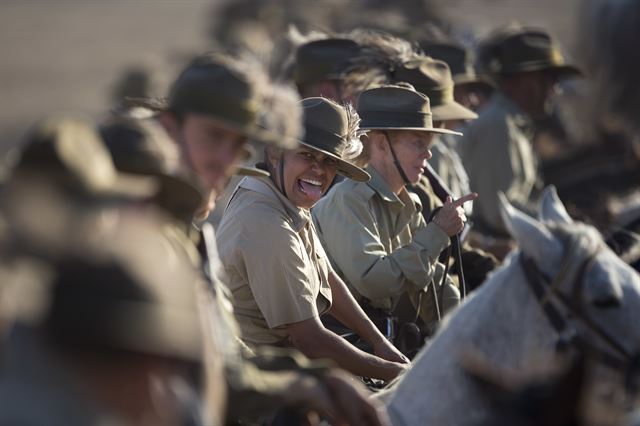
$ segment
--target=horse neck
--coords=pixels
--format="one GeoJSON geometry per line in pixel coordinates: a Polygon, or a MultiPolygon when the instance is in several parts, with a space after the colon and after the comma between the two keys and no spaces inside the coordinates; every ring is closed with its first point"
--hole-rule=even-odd
{"type": "Polygon", "coordinates": [[[508,266],[497,272],[479,289],[477,294],[461,307],[458,314],[453,317],[449,326],[461,330],[466,336],[466,341],[471,343],[474,349],[490,361],[498,362],[505,367],[517,368],[531,360],[540,357],[541,362],[552,355],[556,334],[545,316],[543,311],[528,285],[517,254],[510,258],[508,266]]]}

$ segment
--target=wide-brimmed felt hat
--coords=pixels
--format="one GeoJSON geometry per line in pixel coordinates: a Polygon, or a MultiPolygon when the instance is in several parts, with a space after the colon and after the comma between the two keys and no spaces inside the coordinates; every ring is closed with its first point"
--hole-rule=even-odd
{"type": "Polygon", "coordinates": [[[271,174],[267,171],[256,167],[241,165],[236,167],[234,174],[238,176],[246,176],[263,177],[267,177],[271,174]]]}
{"type": "Polygon", "coordinates": [[[140,107],[156,112],[171,111],[178,114],[191,113],[198,113],[210,116],[254,140],[287,148],[295,148],[295,142],[290,139],[284,138],[263,125],[263,116],[272,88],[259,65],[222,54],[208,54],[197,58],[183,70],[173,84],[167,98],[128,98],[124,100],[125,107],[140,107]]]}
{"type": "Polygon", "coordinates": [[[178,217],[190,219],[194,213],[207,199],[208,193],[194,176],[188,176],[182,169],[180,165],[180,153],[175,143],[171,141],[169,137],[159,124],[151,120],[128,119],[119,117],[108,121],[99,127],[99,132],[113,159],[115,166],[121,171],[141,175],[156,176],[160,183],[160,189],[154,198],[157,203],[178,217]]]}
{"type": "Polygon", "coordinates": [[[444,61],[433,59],[429,57],[420,57],[404,63],[395,70],[394,77],[397,81],[410,83],[416,90],[428,96],[433,117],[436,121],[459,120],[470,120],[479,117],[476,113],[460,104],[454,100],[454,84],[449,67],[444,61]]]}
{"type": "Polygon", "coordinates": [[[270,104],[277,95],[278,89],[267,78],[261,66],[249,61],[234,58],[221,54],[210,54],[196,58],[179,76],[173,84],[168,98],[126,98],[123,102],[124,108],[143,108],[156,113],[171,111],[178,114],[191,113],[198,113],[210,116],[254,140],[288,149],[295,148],[298,140],[280,134],[267,124],[270,104]]]}
{"type": "Polygon", "coordinates": [[[168,108],[175,113],[199,113],[211,116],[252,139],[267,143],[283,144],[280,137],[276,134],[260,125],[260,116],[268,93],[267,82],[259,79],[256,75],[252,75],[252,70],[256,73],[262,72],[258,65],[220,54],[209,54],[198,57],[183,71],[172,85],[168,99],[168,108]]]}
{"type": "Polygon", "coordinates": [[[567,63],[556,40],[544,30],[512,26],[496,32],[482,42],[479,48],[479,64],[488,74],[499,75],[535,71],[549,71],[553,73],[559,78],[564,77],[579,76],[583,73],[576,67],[567,63]]]}
{"type": "MultiPolygon", "coordinates": [[[[130,119],[144,120],[156,118],[159,112],[168,110],[168,101],[160,98],[136,98],[128,97],[124,99],[118,109],[112,110],[115,116],[130,119]]],[[[236,167],[234,175],[242,176],[269,176],[268,172],[254,167],[242,165],[236,167]]],[[[247,161],[253,158],[256,154],[254,149],[248,144],[244,144],[241,148],[241,161],[247,161]]]]}
{"type": "Polygon", "coordinates": [[[352,59],[360,53],[361,48],[357,43],[352,40],[344,38],[331,38],[327,39],[312,41],[302,45],[296,50],[293,77],[294,81],[298,84],[307,84],[327,80],[338,79],[342,78],[345,72],[349,67],[352,59]]]}
{"type": "Polygon", "coordinates": [[[490,79],[483,75],[477,73],[474,62],[474,56],[472,50],[458,44],[445,42],[421,44],[424,54],[433,58],[446,62],[449,66],[455,85],[461,85],[470,84],[484,86],[489,90],[494,87],[490,79]]]}
{"type": "Polygon", "coordinates": [[[357,181],[365,182],[370,180],[370,176],[366,171],[344,159],[344,153],[350,143],[350,138],[356,135],[350,135],[350,119],[346,109],[333,101],[318,96],[301,100],[304,117],[304,137],[300,140],[300,144],[322,153],[336,160],[338,173],[357,181]]]}
{"type": "MultiPolygon", "coordinates": [[[[119,108],[112,111],[115,116],[130,119],[137,119],[142,120],[156,118],[159,112],[168,111],[168,100],[160,98],[125,98],[119,108]]],[[[242,166],[236,167],[235,174],[242,176],[269,176],[268,172],[249,166],[242,166]]],[[[241,161],[247,161],[251,159],[255,156],[255,150],[248,144],[244,144],[240,149],[241,153],[241,161]]]]}
{"type": "Polygon", "coordinates": [[[198,281],[197,273],[189,262],[177,255],[157,228],[141,223],[142,229],[125,225],[127,236],[120,229],[116,238],[104,235],[100,242],[103,247],[98,249],[89,244],[79,253],[66,253],[48,263],[50,271],[43,279],[41,297],[49,303],[43,303],[41,315],[35,323],[56,343],[103,350],[110,349],[200,363],[203,356],[203,330],[197,310],[196,288],[192,285],[198,281]]]}
{"type": "Polygon", "coordinates": [[[79,190],[87,194],[97,196],[151,197],[156,194],[158,187],[158,180],[151,177],[142,177],[118,171],[114,165],[111,157],[95,129],[94,125],[79,117],[53,117],[37,123],[29,134],[13,172],[18,173],[36,173],[43,176],[50,176],[55,181],[72,190],[79,190]]]}
{"type": "Polygon", "coordinates": [[[366,90],[360,94],[358,101],[358,113],[361,119],[360,128],[367,130],[412,130],[443,134],[463,135],[459,132],[433,127],[433,121],[429,98],[425,95],[410,88],[393,85],[387,85],[366,90]]]}

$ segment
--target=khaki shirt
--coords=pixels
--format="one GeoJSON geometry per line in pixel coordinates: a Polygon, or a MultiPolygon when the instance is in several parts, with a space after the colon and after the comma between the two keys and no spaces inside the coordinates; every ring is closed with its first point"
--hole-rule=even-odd
{"type": "Polygon", "coordinates": [[[531,121],[514,104],[501,93],[496,93],[481,112],[480,117],[469,125],[460,141],[460,152],[463,163],[469,177],[471,190],[478,193],[479,197],[474,203],[474,218],[478,229],[500,237],[508,234],[499,213],[498,191],[503,191],[512,204],[530,211],[541,181],[538,169],[538,161],[531,144],[531,121]]]}
{"type": "Polygon", "coordinates": [[[435,224],[426,224],[420,212],[421,205],[418,199],[403,189],[399,196],[391,191],[384,179],[371,165],[367,170],[373,178],[368,182],[363,184],[348,179],[334,187],[312,210],[319,236],[327,251],[335,271],[342,277],[358,299],[366,299],[375,307],[387,310],[393,309],[401,295],[408,290],[425,291],[432,279],[440,280],[444,270],[443,265],[437,262],[440,252],[449,245],[449,237],[435,224]]]}
{"type": "MultiPolygon", "coordinates": [[[[266,347],[251,350],[240,339],[240,329],[234,315],[230,292],[225,284],[227,280],[219,256],[213,228],[210,224],[204,224],[199,232],[190,224],[186,226],[179,222],[168,220],[163,227],[163,233],[168,241],[175,249],[177,255],[186,255],[194,266],[205,273],[207,279],[203,278],[198,284],[199,303],[206,333],[205,348],[207,371],[215,379],[215,369],[221,361],[224,365],[224,375],[227,386],[227,403],[226,410],[227,418],[231,420],[244,420],[251,423],[263,415],[268,415],[290,398],[289,381],[283,381],[279,371],[296,372],[320,376],[327,368],[327,364],[320,361],[311,361],[295,350],[266,347]],[[201,258],[201,253],[206,253],[206,258],[201,258]]],[[[206,391],[212,394],[221,392],[220,387],[216,380],[206,382],[206,391]]],[[[204,398],[208,403],[212,399],[204,398]]]]}
{"type": "Polygon", "coordinates": [[[219,226],[217,239],[220,256],[228,278],[228,286],[233,296],[234,309],[245,341],[251,345],[264,345],[289,346],[286,325],[317,317],[328,310],[331,304],[331,292],[328,280],[330,264],[314,230],[309,211],[295,206],[275,187],[269,178],[246,177],[240,182],[226,209],[219,226]]]}

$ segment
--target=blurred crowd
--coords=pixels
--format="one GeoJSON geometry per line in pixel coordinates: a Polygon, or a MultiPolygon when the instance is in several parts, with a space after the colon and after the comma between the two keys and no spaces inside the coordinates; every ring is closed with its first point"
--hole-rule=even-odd
{"type": "Polygon", "coordinates": [[[132,73],[100,120],[78,115],[53,115],[38,122],[2,161],[0,204],[0,425],[204,425],[393,424],[376,392],[411,371],[411,360],[437,332],[443,318],[457,309],[517,247],[499,210],[502,196],[518,209],[535,214],[542,188],[553,183],[574,218],[593,224],[622,259],[637,270],[640,260],[640,145],[637,141],[640,54],[632,46],[639,36],[640,8],[635,0],[584,1],[578,60],[573,62],[549,31],[511,22],[471,42],[438,19],[423,2],[370,2],[357,22],[332,13],[331,2],[256,2],[242,0],[216,10],[215,49],[191,59],[164,94],[147,93],[144,74],[132,73]],[[301,27],[287,26],[305,16],[301,27]]]}

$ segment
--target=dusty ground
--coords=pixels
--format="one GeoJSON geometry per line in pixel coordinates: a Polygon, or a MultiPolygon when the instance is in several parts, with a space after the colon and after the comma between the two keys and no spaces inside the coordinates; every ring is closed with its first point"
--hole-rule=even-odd
{"type": "MultiPolygon", "coordinates": [[[[0,149],[15,141],[28,125],[41,116],[56,111],[76,111],[96,115],[108,109],[110,93],[118,75],[125,69],[134,66],[143,66],[153,69],[158,94],[162,94],[168,81],[173,76],[184,53],[202,51],[207,45],[207,17],[214,0],[112,0],[107,2],[98,0],[75,1],[69,0],[5,0],[0,3],[0,68],[0,149]]],[[[543,26],[552,29],[565,43],[570,45],[577,0],[433,0],[438,2],[445,14],[452,17],[464,29],[472,28],[484,33],[495,25],[516,19],[526,23],[543,26]]]]}

